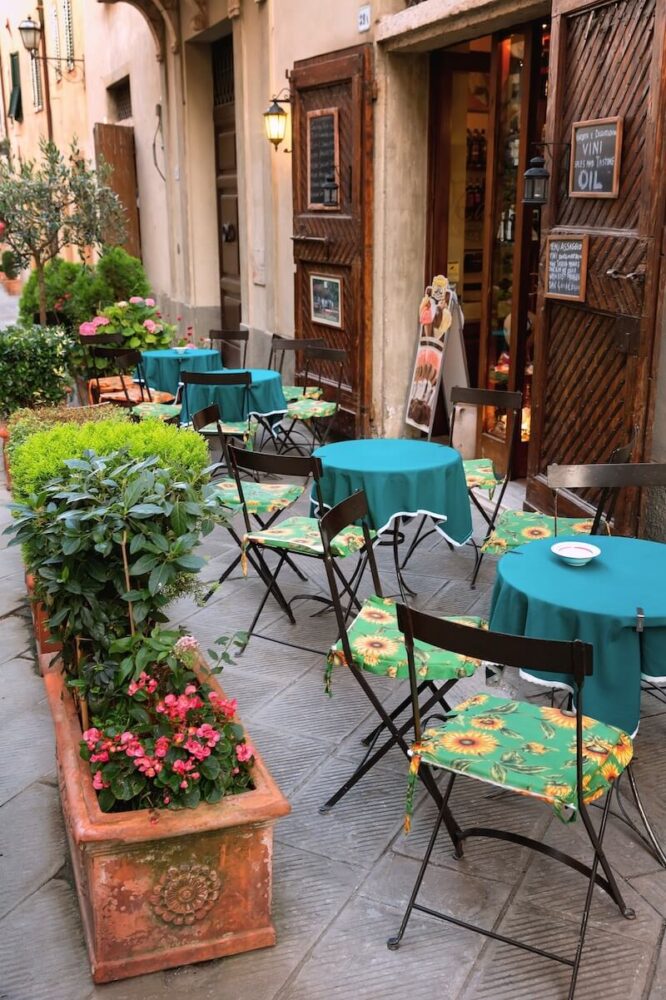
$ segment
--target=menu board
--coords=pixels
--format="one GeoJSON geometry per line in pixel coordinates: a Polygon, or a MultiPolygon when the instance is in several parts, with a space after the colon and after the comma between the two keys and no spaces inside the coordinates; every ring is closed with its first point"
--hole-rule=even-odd
{"type": "Polygon", "coordinates": [[[589,236],[551,236],[547,237],[546,262],[546,281],[545,296],[549,298],[581,301],[585,300],[589,236]]]}
{"type": "Polygon", "coordinates": [[[573,123],[572,130],[569,193],[571,197],[600,198],[617,198],[619,193],[620,165],[623,125],[623,118],[614,117],[573,123]]]}
{"type": "MultiPolygon", "coordinates": [[[[308,194],[309,208],[324,208],[324,183],[330,178],[339,184],[338,123],[338,108],[330,108],[307,112],[308,194]]],[[[325,206],[337,209],[338,206],[325,206]]]]}

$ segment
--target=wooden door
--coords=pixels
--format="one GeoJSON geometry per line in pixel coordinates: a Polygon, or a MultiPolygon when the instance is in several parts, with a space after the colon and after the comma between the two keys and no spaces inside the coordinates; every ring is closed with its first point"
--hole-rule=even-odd
{"type": "MultiPolygon", "coordinates": [[[[665,0],[621,0],[593,3],[588,0],[554,0],[548,108],[546,127],[552,186],[542,234],[590,236],[586,295],[582,303],[544,298],[544,246],[542,241],[533,399],[533,430],[529,457],[528,502],[543,510],[552,510],[552,497],[544,482],[547,464],[600,462],[607,458],[612,448],[629,440],[634,425],[639,429],[633,459],[640,461],[647,452],[650,377],[652,373],[661,227],[663,223],[663,183],[657,153],[664,116],[664,48],[665,0]],[[569,195],[567,146],[573,123],[621,115],[624,125],[618,198],[574,198],[569,195]]],[[[618,531],[636,531],[638,523],[638,503],[633,491],[623,491],[616,519],[618,531]]],[[[576,505],[572,496],[560,508],[574,513],[576,505]]]]}
{"type": "Polygon", "coordinates": [[[293,118],[293,240],[295,269],[295,332],[297,338],[321,337],[329,347],[346,349],[349,356],[343,379],[342,410],[337,424],[340,432],[358,436],[369,433],[371,419],[372,251],[372,67],[370,46],[362,46],[296,63],[291,78],[293,118]],[[326,205],[323,184],[332,182],[334,205],[326,205]]]}
{"type": "Polygon", "coordinates": [[[123,245],[127,252],[136,257],[141,258],[140,229],[134,135],[133,127],[114,124],[96,123],[93,130],[95,157],[97,164],[102,160],[113,169],[108,184],[118,196],[126,212],[126,238],[123,245]]]}
{"type": "Polygon", "coordinates": [[[233,48],[232,36],[228,35],[214,43],[212,47],[214,94],[214,114],[216,177],[216,188],[220,277],[221,326],[225,329],[238,329],[241,321],[241,300],[237,162],[233,48]]]}

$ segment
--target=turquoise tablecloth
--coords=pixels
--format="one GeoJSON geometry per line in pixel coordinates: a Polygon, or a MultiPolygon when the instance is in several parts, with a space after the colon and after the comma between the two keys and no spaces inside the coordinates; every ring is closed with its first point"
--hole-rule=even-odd
{"type": "Polygon", "coordinates": [[[472,529],[470,506],[461,458],[458,452],[449,447],[424,441],[401,439],[370,439],[334,443],[323,446],[314,452],[322,461],[324,473],[321,482],[323,501],[331,507],[361,488],[366,492],[372,526],[378,531],[384,530],[397,515],[431,514],[441,520],[437,528],[455,544],[462,544],[471,537],[472,529]]]}
{"type": "MultiPolygon", "coordinates": [[[[189,349],[183,352],[179,352],[174,349],[142,351],[142,362],[145,376],[148,383],[153,388],[176,395],[182,371],[201,372],[207,372],[219,368],[220,362],[220,354],[218,350],[204,349],[189,349]]],[[[181,415],[181,422],[188,422],[189,416],[184,411],[181,415]]]]}
{"type": "Polygon", "coordinates": [[[185,394],[189,414],[194,413],[214,403],[218,405],[223,420],[229,422],[244,420],[251,414],[270,416],[284,413],[288,407],[283,394],[280,373],[269,369],[220,369],[218,353],[218,366],[215,371],[226,374],[242,371],[249,371],[252,379],[251,385],[247,388],[233,385],[211,386],[187,385],[185,394]]]}
{"type": "MultiPolygon", "coordinates": [[[[490,628],[495,631],[543,638],[586,641],[594,645],[594,674],[584,682],[583,708],[585,713],[603,722],[615,725],[633,735],[639,724],[641,675],[666,680],[666,545],[631,538],[596,536],[591,541],[601,549],[601,555],[583,567],[570,567],[550,551],[554,539],[544,539],[527,544],[502,557],[492,598],[490,628]],[[644,632],[636,632],[637,607],[644,608],[644,632]]],[[[524,674],[540,683],[567,683],[564,675],[524,674]]]]}

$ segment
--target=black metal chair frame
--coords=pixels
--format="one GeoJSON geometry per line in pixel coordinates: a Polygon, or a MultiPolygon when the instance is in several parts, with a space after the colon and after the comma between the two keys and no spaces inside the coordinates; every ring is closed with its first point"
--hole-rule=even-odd
{"type": "Polygon", "coordinates": [[[223,344],[242,344],[240,368],[246,368],[246,363],[247,351],[250,333],[248,329],[240,328],[235,330],[227,329],[211,329],[208,336],[210,347],[213,350],[217,344],[220,354],[221,361],[223,367],[229,367],[225,361],[223,349],[223,344]]]}
{"type": "Polygon", "coordinates": [[[313,438],[310,443],[301,443],[296,441],[294,435],[295,430],[300,421],[288,412],[276,427],[276,444],[278,453],[284,455],[296,450],[299,454],[311,454],[313,450],[326,444],[340,405],[344,367],[347,359],[347,354],[345,350],[322,347],[308,347],[304,349],[305,369],[305,386],[314,385],[323,391],[324,387],[333,385],[334,398],[326,401],[335,403],[335,412],[329,417],[312,417],[309,421],[313,438]],[[324,376],[324,368],[327,364],[337,366],[337,382],[333,382],[324,376]]]}
{"type": "MultiPolygon", "coordinates": [[[[133,383],[139,385],[141,393],[141,401],[152,402],[151,390],[144,375],[141,352],[133,349],[105,346],[98,337],[95,342],[88,345],[93,363],[97,357],[114,362],[119,371],[119,375],[127,406],[131,407],[137,404],[130,397],[125,379],[129,378],[133,383]],[[136,380],[124,372],[136,370],[137,376],[136,380]],[[144,401],[144,391],[147,397],[144,401]]],[[[95,366],[94,378],[97,386],[98,400],[101,400],[100,374],[95,366]]],[[[115,335],[108,335],[108,337],[115,337],[115,335]]],[[[91,341],[90,337],[85,339],[91,341]]]]}
{"type": "MultiPolygon", "coordinates": [[[[582,953],[594,888],[597,884],[610,896],[625,919],[634,919],[635,913],[625,903],[602,846],[614,789],[612,785],[607,793],[598,833],[595,829],[583,799],[583,690],[585,678],[593,673],[593,646],[578,641],[568,642],[520,637],[471,629],[436,618],[398,604],[398,624],[404,634],[408,658],[415,738],[417,744],[421,741],[422,725],[417,693],[418,687],[414,655],[414,639],[464,654],[517,667],[530,667],[539,671],[571,675],[576,693],[576,765],[577,807],[594,853],[594,858],[591,866],[549,845],[514,832],[479,826],[460,829],[448,804],[457,772],[451,771],[436,821],[398,933],[386,942],[391,950],[398,949],[413,909],[568,966],[572,970],[568,998],[573,999],[582,953]],[[462,858],[464,841],[473,837],[493,838],[526,847],[549,857],[586,876],[588,885],[575,956],[569,958],[454,917],[416,902],[442,822],[448,832],[456,858],[462,858]],[[597,874],[600,865],[605,875],[597,874]]],[[[430,770],[422,760],[420,768],[430,770]]]]}
{"type": "MultiPolygon", "coordinates": [[[[322,814],[326,813],[394,747],[398,745],[407,758],[410,748],[405,738],[413,726],[412,717],[406,722],[398,723],[398,719],[411,704],[411,695],[391,710],[387,710],[377,696],[365,672],[356,664],[349,641],[346,624],[353,608],[352,601],[344,610],[336,580],[337,562],[331,551],[331,542],[346,526],[360,521],[365,539],[365,558],[370,567],[375,596],[384,597],[368,523],[368,509],[366,494],[361,490],[342,501],[322,516],[319,524],[324,550],[324,562],[345,662],[379,716],[380,722],[361,742],[369,749],[353,773],[319,810],[322,814]],[[375,751],[375,745],[379,736],[386,731],[390,734],[386,741],[375,751]]],[[[427,712],[437,705],[448,713],[451,709],[444,695],[458,682],[456,678],[438,685],[434,681],[426,680],[418,684],[418,697],[426,695],[420,710],[427,712]]],[[[443,801],[433,776],[423,773],[424,785],[439,807],[443,801]]]]}
{"type": "MultiPolygon", "coordinates": [[[[507,438],[509,442],[506,471],[502,479],[497,482],[497,500],[493,499],[490,512],[482,505],[473,486],[467,489],[469,498],[486,522],[487,528],[481,545],[472,540],[475,552],[475,564],[470,586],[474,589],[483,558],[481,546],[493,530],[508,483],[511,478],[516,447],[521,426],[522,406],[522,393],[517,391],[505,391],[455,386],[451,391],[451,417],[449,437],[449,446],[453,447],[454,433],[458,407],[469,406],[479,407],[490,406],[506,409],[509,415],[507,423],[507,438]]],[[[435,532],[435,527],[421,535],[421,533],[427,519],[424,515],[401,566],[403,570],[417,546],[428,537],[435,532]]]]}
{"type": "Polygon", "coordinates": [[[278,334],[273,334],[267,367],[277,371],[282,378],[285,359],[287,354],[295,355],[296,352],[302,352],[307,348],[312,348],[325,347],[325,341],[321,338],[309,338],[305,339],[289,338],[284,337],[278,334]]]}
{"type": "MultiPolygon", "coordinates": [[[[253,531],[244,496],[241,471],[257,474],[304,477],[307,483],[311,477],[314,483],[318,511],[323,509],[319,481],[322,475],[321,461],[313,456],[286,456],[244,451],[230,445],[229,450],[231,465],[243,507],[243,513],[247,534],[253,531]]],[[[250,543],[245,551],[252,552],[263,568],[262,577],[268,584],[267,590],[256,612],[250,627],[247,631],[248,639],[255,634],[254,630],[270,593],[281,593],[276,579],[286,562],[303,581],[308,579],[292,561],[291,556],[323,560],[323,555],[278,548],[272,549],[266,546],[250,543]],[[264,557],[271,550],[279,557],[276,567],[272,573],[264,557]]],[[[356,594],[364,568],[362,553],[358,564],[350,579],[346,578],[335,562],[335,571],[349,596],[351,605],[359,607],[356,594]]],[[[279,602],[286,612],[292,625],[296,623],[290,606],[297,600],[306,600],[322,603],[327,609],[331,604],[329,599],[313,593],[295,594],[288,602],[282,594],[279,602]]],[[[303,649],[309,648],[278,640],[270,636],[262,636],[280,644],[303,649]]]]}
{"type": "MultiPolygon", "coordinates": [[[[252,380],[250,371],[239,371],[218,373],[182,371],[180,376],[184,400],[187,405],[187,385],[195,385],[222,386],[226,385],[243,387],[243,412],[248,411],[248,403],[249,389],[252,380]]],[[[219,434],[222,441],[222,454],[225,463],[229,469],[228,440],[238,439],[238,434],[224,434],[221,425],[224,421],[224,415],[217,406],[218,416],[217,421],[219,434]]],[[[250,425],[250,417],[247,417],[248,429],[250,425]]]]}

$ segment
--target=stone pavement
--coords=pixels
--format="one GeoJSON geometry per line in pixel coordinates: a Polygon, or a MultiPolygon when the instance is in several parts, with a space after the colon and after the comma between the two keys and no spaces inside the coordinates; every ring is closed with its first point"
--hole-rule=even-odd
{"type": "MultiPolygon", "coordinates": [[[[563,967],[414,913],[400,951],[388,952],[385,939],[396,930],[434,819],[431,804],[420,796],[411,835],[401,833],[406,771],[404,759],[394,751],[325,817],[316,809],[352,770],[361,753],[360,737],[372,726],[369,707],[350,674],[336,670],[332,699],[323,695],[322,656],[335,631],[330,615],[311,618],[312,605],[298,604],[295,628],[269,604],[260,626],[267,639],[254,638],[244,655],[222,677],[227,693],[237,696],[250,733],[292,804],[292,814],[275,826],[274,917],[279,941],[275,948],[98,987],[91,983],[68,859],[55,780],[51,723],[34,659],[20,554],[0,548],[0,961],[0,1000],[287,1000],[401,1000],[415,990],[442,1000],[555,1000],[566,995],[567,972],[563,967]],[[272,638],[306,645],[311,652],[278,645],[272,638]]],[[[443,836],[424,884],[423,900],[466,918],[556,949],[573,949],[585,884],[576,874],[520,848],[496,841],[470,841],[463,861],[455,862],[443,836]]],[[[666,1000],[666,874],[617,819],[611,819],[606,845],[628,903],[638,912],[635,922],[624,921],[601,892],[595,895],[577,995],[581,1000],[666,1000]]],[[[452,551],[430,538],[406,575],[422,606],[435,612],[486,612],[495,570],[491,559],[483,565],[477,590],[470,592],[471,550],[452,551]]],[[[587,858],[580,822],[565,827],[544,804],[460,780],[451,800],[460,821],[502,825],[537,837],[547,831],[552,842],[587,858]]],[[[252,577],[228,582],[203,609],[185,599],[173,608],[172,621],[186,625],[205,647],[220,634],[248,625],[261,589],[252,577]]],[[[642,791],[661,837],[666,841],[666,806],[663,777],[666,760],[666,705],[646,696],[636,764],[642,791]]],[[[207,577],[216,578],[232,552],[222,531],[206,539],[207,577]]],[[[395,585],[388,549],[380,549],[380,562],[389,592],[395,585]]],[[[309,562],[310,585],[323,591],[323,575],[309,562]]],[[[535,689],[516,681],[509,690],[535,697],[535,689]]],[[[466,694],[484,684],[481,676],[460,685],[466,694]]],[[[386,680],[375,685],[383,697],[395,688],[386,680]]],[[[309,585],[288,583],[289,595],[309,585]]],[[[0,525],[10,518],[2,505],[0,525]]]]}

